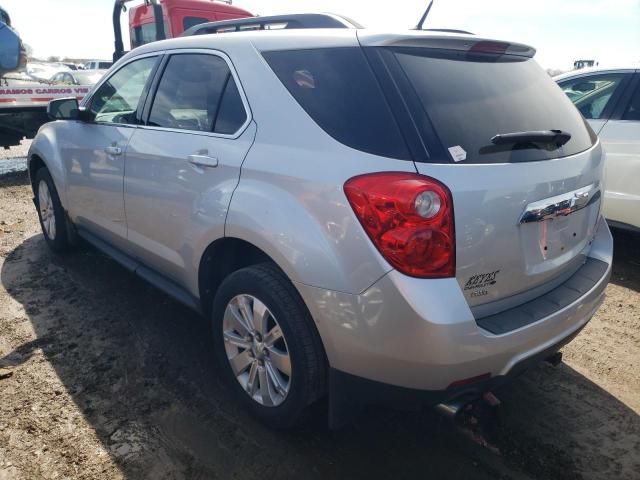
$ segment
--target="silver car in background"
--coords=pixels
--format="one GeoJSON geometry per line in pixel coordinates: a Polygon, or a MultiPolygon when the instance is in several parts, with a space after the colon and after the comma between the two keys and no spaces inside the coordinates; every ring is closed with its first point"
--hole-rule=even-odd
{"type": "Polygon", "coordinates": [[[612,238],[600,214],[604,157],[598,139],[566,96],[533,60],[533,48],[466,35],[431,32],[376,33],[358,29],[313,29],[197,35],[144,45],[122,58],[78,106],[74,100],[52,101],[49,114],[61,120],[44,125],[29,150],[29,169],[46,243],[56,252],[67,251],[79,236],[209,319],[219,368],[242,404],[270,425],[286,428],[299,420],[308,406],[328,394],[331,425],[339,425],[352,407],[372,402],[413,402],[450,405],[475,398],[557,351],[584,327],[600,304],[611,272],[612,238]]]}

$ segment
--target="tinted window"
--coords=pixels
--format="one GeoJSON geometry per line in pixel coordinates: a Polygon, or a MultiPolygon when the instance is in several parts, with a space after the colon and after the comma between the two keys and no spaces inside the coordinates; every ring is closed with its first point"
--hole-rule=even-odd
{"type": "Polygon", "coordinates": [[[630,101],[622,118],[624,120],[636,120],[640,121],[640,84],[636,89],[630,101]]]}
{"type": "MultiPolygon", "coordinates": [[[[579,113],[550,77],[531,59],[502,56],[465,57],[459,53],[412,48],[394,50],[397,59],[413,87],[443,146],[450,152],[448,161],[454,161],[454,153],[462,163],[499,163],[535,161],[570,155],[583,151],[592,146],[595,136],[579,113]],[[494,145],[490,139],[499,134],[555,129],[571,133],[571,139],[563,146],[522,142],[494,145]]],[[[442,162],[441,158],[432,158],[433,162],[442,162]]]]}
{"type": "Polygon", "coordinates": [[[102,84],[92,96],[90,110],[94,117],[96,122],[117,123],[136,123],[135,115],[143,90],[156,61],[156,57],[149,57],[128,63],[112,75],[107,81],[102,84]]]}
{"type": "Polygon", "coordinates": [[[210,21],[206,18],[189,16],[183,18],[183,29],[186,30],[196,25],[209,22],[210,21]]]}
{"type": "Polygon", "coordinates": [[[563,81],[559,82],[560,87],[587,119],[598,119],[603,118],[614,94],[621,86],[624,76],[623,74],[603,74],[605,75],[586,76],[563,81]]]}
{"type": "Polygon", "coordinates": [[[148,124],[155,126],[170,128],[231,134],[236,132],[246,119],[246,113],[235,82],[226,62],[218,56],[201,54],[180,54],[171,57],[166,67],[154,98],[148,124]]]}
{"type": "Polygon", "coordinates": [[[334,48],[267,52],[263,55],[280,80],[296,100],[319,126],[338,141],[353,148],[378,155],[403,159],[409,159],[407,148],[378,84],[360,48],[334,48]]]}
{"type": "Polygon", "coordinates": [[[214,125],[214,132],[223,134],[233,134],[243,125],[247,117],[245,109],[234,79],[230,76],[224,93],[222,99],[214,125]]]}

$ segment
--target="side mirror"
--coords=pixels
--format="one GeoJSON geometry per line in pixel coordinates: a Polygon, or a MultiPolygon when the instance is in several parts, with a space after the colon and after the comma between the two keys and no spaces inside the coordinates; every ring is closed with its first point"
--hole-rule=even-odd
{"type": "Polygon", "coordinates": [[[55,99],[50,101],[47,108],[47,115],[54,120],[74,120],[80,118],[80,111],[77,99],[75,98],[62,98],[60,99],[55,99]]]}
{"type": "Polygon", "coordinates": [[[23,53],[21,41],[17,33],[4,23],[0,22],[0,77],[5,73],[16,70],[21,66],[23,53]]]}

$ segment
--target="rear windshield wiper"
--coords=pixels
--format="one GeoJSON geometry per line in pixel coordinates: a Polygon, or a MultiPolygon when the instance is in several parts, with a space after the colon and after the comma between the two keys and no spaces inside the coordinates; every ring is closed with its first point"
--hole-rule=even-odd
{"type": "Polygon", "coordinates": [[[491,142],[495,145],[522,144],[530,143],[537,144],[549,145],[553,144],[559,147],[567,143],[571,138],[571,134],[561,130],[543,130],[539,131],[529,131],[498,134],[491,138],[491,142]]]}

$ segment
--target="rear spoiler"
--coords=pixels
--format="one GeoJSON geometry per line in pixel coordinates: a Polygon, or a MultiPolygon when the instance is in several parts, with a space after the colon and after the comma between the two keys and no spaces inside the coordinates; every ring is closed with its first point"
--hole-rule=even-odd
{"type": "Polygon", "coordinates": [[[364,27],[354,21],[342,16],[331,14],[292,14],[290,15],[284,15],[257,17],[252,17],[204,23],[192,27],[185,31],[181,36],[185,37],[189,36],[242,31],[281,29],[301,29],[324,28],[344,28],[359,29],[364,27]]]}
{"type": "Polygon", "coordinates": [[[469,34],[450,33],[439,30],[432,33],[425,31],[420,31],[403,34],[373,33],[362,31],[357,32],[359,42],[364,46],[405,47],[427,48],[443,50],[452,50],[472,53],[506,55],[511,55],[525,57],[533,57],[536,52],[535,48],[523,44],[479,38],[469,34]]]}

